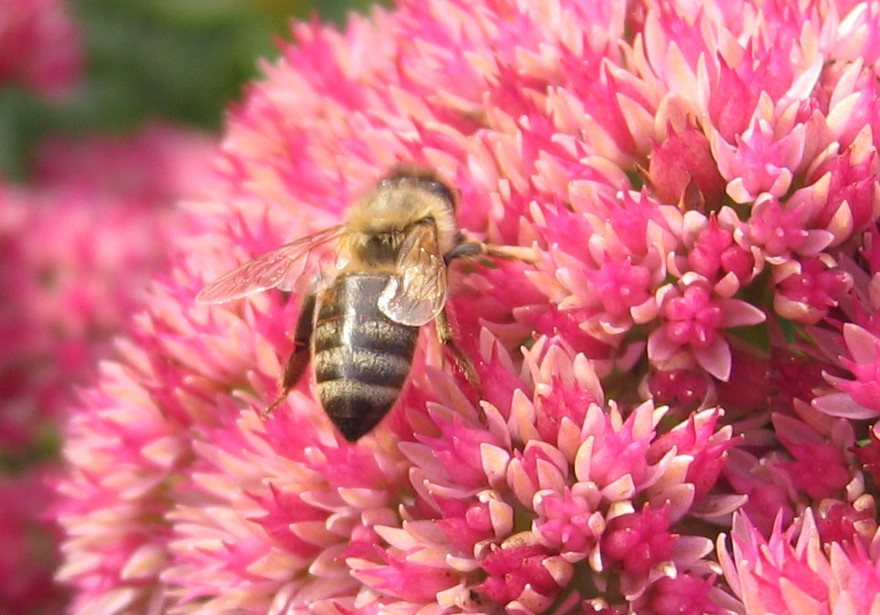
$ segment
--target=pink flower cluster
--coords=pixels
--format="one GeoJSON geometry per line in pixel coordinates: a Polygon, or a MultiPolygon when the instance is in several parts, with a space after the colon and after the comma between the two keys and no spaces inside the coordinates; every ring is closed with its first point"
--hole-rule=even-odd
{"type": "Polygon", "coordinates": [[[192,194],[207,183],[210,142],[205,136],[165,126],[153,126],[128,139],[97,137],[78,143],[56,141],[38,156],[42,169],[29,186],[0,185],[0,294],[4,299],[0,314],[0,459],[2,463],[0,525],[4,529],[0,557],[0,612],[19,613],[49,612],[62,607],[65,593],[52,589],[53,568],[58,564],[59,531],[50,512],[58,496],[48,485],[59,477],[58,442],[68,407],[76,397],[76,389],[95,377],[97,360],[110,352],[113,336],[121,332],[145,294],[155,272],[169,261],[171,254],[167,237],[180,229],[184,217],[170,206],[177,198],[192,194]],[[68,168],[77,165],[98,167],[89,180],[68,168]]]}
{"type": "Polygon", "coordinates": [[[4,352],[0,360],[0,388],[3,419],[0,423],[0,444],[7,455],[31,446],[42,437],[35,430],[52,429],[74,397],[73,386],[85,383],[94,371],[93,363],[109,350],[112,336],[122,330],[136,307],[142,303],[155,271],[169,262],[172,250],[164,239],[183,224],[183,215],[169,206],[179,198],[195,194],[208,183],[210,140],[201,135],[158,124],[128,138],[97,137],[81,142],[54,140],[46,144],[37,161],[38,170],[31,186],[0,185],[0,252],[6,265],[0,272],[0,292],[5,298],[0,320],[0,336],[4,341],[4,352]],[[94,169],[89,176],[76,167],[94,169]]]}
{"type": "Polygon", "coordinates": [[[231,114],[219,160],[222,176],[215,197],[186,205],[196,230],[180,229],[174,271],[159,279],[119,348],[75,412],[65,448],[71,472],[61,483],[65,562],[58,576],[73,588],[75,613],[543,613],[867,613],[876,611],[880,554],[875,501],[880,443],[875,420],[880,412],[878,184],[880,5],[877,1],[735,2],[612,2],[427,0],[352,18],[344,31],[306,24],[231,114]],[[305,381],[264,421],[259,413],[274,396],[300,302],[274,291],[222,306],[197,306],[193,298],[205,281],[270,248],[336,223],[347,205],[400,161],[432,167],[461,191],[460,225],[495,244],[533,247],[534,261],[482,261],[450,268],[451,300],[461,347],[473,359],[482,385],[478,391],[449,364],[426,329],[402,400],[378,429],[352,446],[335,433],[305,381]]]}
{"type": "MultiPolygon", "coordinates": [[[[77,143],[59,139],[43,144],[35,156],[37,168],[24,186],[0,180],[0,429],[0,613],[31,614],[61,612],[67,600],[67,592],[52,582],[59,560],[60,528],[50,511],[59,497],[52,485],[58,480],[60,431],[76,388],[94,377],[96,360],[108,350],[113,335],[121,332],[152,278],[152,271],[168,262],[170,254],[166,237],[181,224],[182,216],[169,205],[207,183],[210,143],[203,135],[157,124],[130,138],[92,137],[77,143]]],[[[57,96],[71,91],[79,75],[82,51],[69,3],[52,0],[13,0],[0,4],[0,90],[25,86],[39,96],[57,96]]]]}

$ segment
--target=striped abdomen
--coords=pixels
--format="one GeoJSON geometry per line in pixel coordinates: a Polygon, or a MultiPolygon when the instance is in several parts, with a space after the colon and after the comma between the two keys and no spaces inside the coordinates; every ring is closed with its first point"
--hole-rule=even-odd
{"type": "Polygon", "coordinates": [[[418,328],[399,324],[391,320],[378,309],[377,302],[389,279],[389,274],[373,273],[345,273],[336,278],[330,287],[321,292],[318,301],[318,309],[314,333],[313,359],[319,395],[324,409],[343,435],[352,442],[372,429],[390,410],[399,396],[410,369],[418,335],[418,328]]]}

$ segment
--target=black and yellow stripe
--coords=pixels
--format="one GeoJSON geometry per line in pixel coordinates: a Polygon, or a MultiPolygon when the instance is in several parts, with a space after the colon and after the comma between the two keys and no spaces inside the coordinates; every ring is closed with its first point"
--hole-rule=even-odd
{"type": "Polygon", "coordinates": [[[313,358],[318,390],[322,406],[347,440],[354,441],[371,430],[391,409],[398,398],[410,370],[419,328],[395,323],[378,309],[378,298],[391,277],[386,273],[343,273],[320,295],[313,339],[313,358]]]}

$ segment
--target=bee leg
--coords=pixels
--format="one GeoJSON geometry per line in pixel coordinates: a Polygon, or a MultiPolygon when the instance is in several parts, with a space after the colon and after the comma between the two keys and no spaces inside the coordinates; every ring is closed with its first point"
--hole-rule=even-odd
{"type": "MultiPolygon", "coordinates": [[[[462,351],[454,341],[453,332],[445,309],[439,313],[435,320],[435,324],[438,336],[440,340],[445,346],[449,348],[455,363],[475,390],[480,395],[481,385],[474,366],[469,356],[462,351]]],[[[483,424],[487,421],[483,408],[477,404],[477,411],[479,419],[483,424]]]]}
{"type": "Polygon", "coordinates": [[[311,341],[314,325],[314,318],[316,299],[316,295],[312,293],[307,295],[302,305],[294,336],[294,349],[286,365],[281,381],[282,390],[278,396],[263,412],[264,417],[268,414],[283,401],[300,380],[309,362],[311,353],[311,341]]]}
{"type": "Polygon", "coordinates": [[[444,258],[447,264],[451,261],[460,258],[471,258],[483,255],[500,258],[530,262],[534,262],[534,251],[532,248],[520,246],[497,246],[478,241],[468,240],[464,240],[458,244],[450,251],[446,254],[444,258]]]}
{"type": "Polygon", "coordinates": [[[445,310],[439,313],[435,319],[435,325],[439,340],[450,350],[454,361],[470,383],[479,391],[480,385],[479,378],[471,360],[458,346],[454,339],[453,331],[445,310]]]}

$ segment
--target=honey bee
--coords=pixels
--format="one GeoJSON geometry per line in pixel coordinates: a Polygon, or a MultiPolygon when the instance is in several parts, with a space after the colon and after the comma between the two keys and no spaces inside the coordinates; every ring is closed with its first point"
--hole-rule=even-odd
{"type": "Polygon", "coordinates": [[[294,348],[281,379],[282,392],[266,411],[278,405],[301,378],[311,358],[314,364],[315,380],[322,407],[343,436],[352,443],[373,429],[394,406],[409,374],[420,327],[434,321],[439,340],[451,350],[455,361],[472,383],[478,382],[471,361],[456,346],[446,310],[448,294],[447,266],[453,259],[483,255],[528,259],[520,248],[492,246],[465,238],[454,221],[458,193],[427,169],[399,168],[386,177],[348,210],[344,223],[323,230],[263,254],[208,284],[196,297],[200,303],[222,303],[271,288],[292,289],[291,274],[304,268],[302,264],[316,248],[335,241],[336,271],[330,282],[305,297],[294,333],[294,348]]]}

